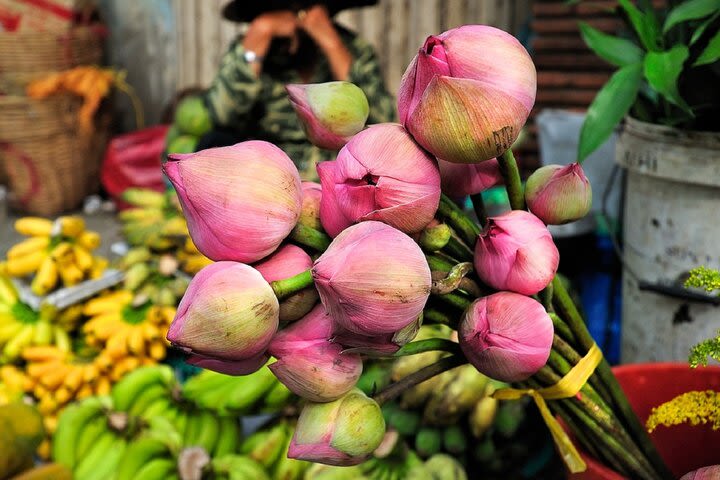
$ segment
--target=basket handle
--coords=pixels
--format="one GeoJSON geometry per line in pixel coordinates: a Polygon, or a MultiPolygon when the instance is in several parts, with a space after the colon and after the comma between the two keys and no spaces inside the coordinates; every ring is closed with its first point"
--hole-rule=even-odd
{"type": "MultiPolygon", "coordinates": [[[[24,207],[27,205],[32,197],[39,192],[40,186],[39,175],[31,158],[12,144],[5,142],[0,142],[0,152],[1,152],[9,156],[13,156],[27,169],[30,179],[30,187],[25,195],[18,198],[19,203],[24,207]]],[[[7,172],[10,177],[17,176],[18,173],[15,169],[15,162],[7,162],[7,172]]]]}

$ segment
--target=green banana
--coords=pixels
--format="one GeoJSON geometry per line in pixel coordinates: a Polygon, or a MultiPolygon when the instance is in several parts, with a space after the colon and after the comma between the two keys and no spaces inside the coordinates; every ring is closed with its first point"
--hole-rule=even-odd
{"type": "Polygon", "coordinates": [[[160,415],[156,415],[146,420],[147,424],[147,429],[142,433],[142,437],[154,438],[161,441],[172,453],[178,453],[181,449],[183,445],[183,438],[170,420],[160,415]]]}
{"type": "Polygon", "coordinates": [[[167,458],[157,458],[152,460],[139,470],[133,480],[165,480],[170,476],[177,473],[177,466],[175,461],[167,458]]]}
{"type": "Polygon", "coordinates": [[[167,412],[173,405],[173,400],[170,398],[161,398],[156,399],[154,403],[150,404],[140,416],[140,418],[146,419],[150,419],[156,416],[164,416],[167,412]]]}
{"type": "MultiPolygon", "coordinates": [[[[306,471],[303,480],[368,480],[368,477],[364,473],[360,466],[343,467],[326,465],[317,463],[313,463],[306,471]]],[[[410,480],[416,480],[415,477],[406,477],[410,480]]]]}
{"type": "Polygon", "coordinates": [[[111,394],[114,404],[116,410],[127,412],[131,406],[142,393],[152,385],[157,384],[165,385],[168,389],[174,384],[174,374],[172,368],[166,365],[154,365],[140,368],[130,373],[124,377],[117,383],[113,387],[111,394]]]}
{"type": "Polygon", "coordinates": [[[201,426],[193,445],[200,446],[207,452],[213,452],[220,432],[220,428],[219,419],[212,413],[208,410],[202,409],[197,412],[201,426]]]}
{"type": "Polygon", "coordinates": [[[474,437],[479,438],[492,427],[498,409],[499,401],[492,397],[484,397],[474,406],[468,418],[471,432],[474,437]]]}
{"type": "Polygon", "coordinates": [[[420,426],[421,420],[420,414],[414,411],[408,411],[398,409],[391,413],[388,419],[388,423],[398,431],[401,435],[410,436],[415,435],[420,426]]]}
{"type": "Polygon", "coordinates": [[[104,414],[101,412],[95,417],[86,423],[79,435],[75,447],[75,451],[76,455],[75,459],[75,463],[79,462],[92,448],[103,433],[109,429],[107,421],[104,414]]]}
{"type": "Polygon", "coordinates": [[[418,432],[415,438],[415,448],[418,454],[424,457],[429,457],[440,452],[442,445],[443,435],[440,429],[429,427],[423,427],[418,432]]]}
{"type": "Polygon", "coordinates": [[[183,435],[187,427],[188,419],[188,413],[184,408],[176,406],[177,410],[177,413],[173,420],[174,428],[183,435]]]}
{"type": "Polygon", "coordinates": [[[170,392],[166,385],[158,383],[149,386],[136,397],[129,407],[128,412],[131,416],[141,416],[147,408],[161,398],[166,398],[170,396],[170,392]]]}
{"type": "Polygon", "coordinates": [[[199,410],[188,412],[188,419],[186,428],[183,434],[183,447],[199,446],[200,445],[196,442],[202,433],[203,424],[203,420],[199,410]]]}
{"type": "MultiPolygon", "coordinates": [[[[127,269],[132,266],[136,264],[143,263],[150,261],[152,255],[150,251],[147,247],[136,247],[131,249],[123,256],[122,261],[123,266],[127,269]]],[[[119,214],[122,215],[122,212],[119,214]]]]}
{"type": "Polygon", "coordinates": [[[278,411],[285,407],[293,397],[293,394],[285,385],[278,381],[275,385],[273,385],[263,398],[263,404],[262,412],[273,412],[278,411]]]}
{"type": "Polygon", "coordinates": [[[497,432],[504,437],[509,438],[513,436],[521,424],[525,417],[525,403],[521,400],[515,400],[513,401],[505,401],[500,404],[494,420],[494,427],[497,432]]]}
{"type": "Polygon", "coordinates": [[[277,460],[282,453],[282,450],[285,445],[286,438],[291,434],[285,422],[280,422],[268,430],[262,431],[250,436],[241,446],[241,453],[245,454],[262,465],[266,468],[270,468],[277,460]]]}
{"type": "Polygon", "coordinates": [[[270,390],[277,380],[273,373],[267,368],[264,367],[259,370],[250,376],[238,378],[248,378],[252,381],[242,384],[238,384],[235,389],[231,391],[226,403],[229,408],[240,412],[249,410],[254,405],[262,398],[264,394],[270,390]]]}
{"type": "Polygon", "coordinates": [[[80,471],[78,468],[78,474],[73,477],[77,480],[107,480],[108,478],[112,478],[124,453],[127,448],[127,442],[122,438],[116,438],[111,445],[110,449],[106,453],[106,455],[101,458],[99,463],[95,464],[96,467],[81,476],[80,471]]]}
{"type": "Polygon", "coordinates": [[[262,465],[249,457],[242,455],[227,455],[225,456],[216,458],[212,460],[212,466],[215,473],[227,475],[230,480],[271,480],[262,465]]]}
{"type": "Polygon", "coordinates": [[[124,190],[121,195],[122,199],[133,206],[147,208],[155,208],[159,209],[166,208],[168,204],[164,193],[158,192],[152,190],[132,187],[124,190]]]}
{"type": "Polygon", "coordinates": [[[433,479],[440,480],[467,480],[467,475],[462,465],[456,460],[449,455],[441,454],[434,455],[425,462],[425,469],[431,473],[433,479]]]}
{"type": "Polygon", "coordinates": [[[73,470],[73,478],[77,480],[86,480],[97,470],[115,445],[118,438],[112,431],[108,430],[100,436],[95,444],[79,462],[73,470]]]}
{"type": "Polygon", "coordinates": [[[287,453],[293,436],[293,432],[291,428],[288,428],[285,441],[280,451],[280,454],[278,459],[272,467],[272,476],[273,480],[301,480],[305,471],[311,463],[304,461],[288,458],[287,453]]]}
{"type": "Polygon", "coordinates": [[[167,287],[161,287],[158,292],[157,301],[156,303],[161,306],[174,306],[178,304],[177,298],[175,294],[171,288],[167,287]]]}
{"type": "Polygon", "coordinates": [[[211,454],[215,457],[220,457],[229,454],[235,453],[239,450],[242,433],[236,417],[231,417],[219,417],[218,419],[220,428],[216,444],[211,454]]]}
{"type": "Polygon", "coordinates": [[[135,263],[126,270],[124,275],[123,286],[126,290],[134,291],[140,287],[148,278],[150,276],[151,270],[149,264],[145,263],[135,263]]]}
{"type": "Polygon", "coordinates": [[[58,425],[53,439],[52,448],[52,455],[55,461],[64,465],[72,470],[76,465],[76,459],[79,458],[76,451],[77,444],[80,434],[89,422],[97,416],[102,414],[109,404],[106,397],[90,397],[82,402],[68,406],[59,417],[58,425]]]}
{"type": "Polygon", "coordinates": [[[158,457],[167,457],[170,453],[168,446],[159,439],[148,437],[144,437],[135,440],[130,443],[120,463],[114,480],[134,480],[141,469],[152,460],[158,457]]]}

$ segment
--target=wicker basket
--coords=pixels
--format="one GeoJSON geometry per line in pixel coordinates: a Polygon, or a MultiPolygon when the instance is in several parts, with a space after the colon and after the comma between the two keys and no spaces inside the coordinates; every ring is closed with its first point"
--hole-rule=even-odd
{"type": "Polygon", "coordinates": [[[79,206],[87,195],[96,191],[99,185],[99,169],[108,139],[109,120],[105,114],[99,114],[95,131],[91,134],[81,134],[78,125],[78,114],[81,104],[80,100],[70,96],[60,96],[38,101],[19,96],[0,97],[0,110],[3,114],[0,118],[0,161],[5,168],[11,193],[10,206],[23,213],[50,216],[79,206]]]}
{"type": "Polygon", "coordinates": [[[60,71],[66,70],[79,65],[96,64],[101,63],[103,54],[103,40],[107,32],[106,28],[100,24],[85,26],[79,26],[63,32],[6,32],[0,33],[0,75],[37,72],[60,71]]]}

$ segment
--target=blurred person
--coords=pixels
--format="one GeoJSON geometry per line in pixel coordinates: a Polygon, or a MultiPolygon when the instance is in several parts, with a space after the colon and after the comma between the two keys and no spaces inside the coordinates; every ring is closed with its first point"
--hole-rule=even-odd
{"type": "Polygon", "coordinates": [[[198,150],[211,147],[229,145],[248,139],[266,140],[281,147],[296,164],[303,179],[316,179],[315,166],[319,161],[332,159],[336,153],[317,148],[309,143],[289,100],[284,85],[291,83],[318,83],[341,80],[352,82],[363,90],[370,104],[368,124],[392,121],[395,117],[395,101],[385,87],[378,60],[372,47],[353,33],[334,22],[332,18],[339,10],[374,4],[377,0],[234,0],[223,8],[223,17],[231,21],[249,23],[246,32],[234,41],[223,58],[213,83],[204,96],[214,127],[213,131],[201,138],[198,150]]]}

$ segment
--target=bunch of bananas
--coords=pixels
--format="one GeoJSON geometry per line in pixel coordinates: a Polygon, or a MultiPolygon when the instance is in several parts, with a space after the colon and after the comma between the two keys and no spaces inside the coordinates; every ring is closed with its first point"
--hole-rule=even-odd
{"type": "Polygon", "coordinates": [[[189,235],[186,222],[182,214],[177,196],[174,191],[162,193],[147,189],[135,188],[129,188],[123,192],[122,199],[134,207],[121,211],[118,215],[120,220],[123,224],[122,231],[128,243],[134,246],[146,246],[156,251],[164,251],[169,250],[181,244],[189,235]]]}
{"type": "Polygon", "coordinates": [[[46,430],[50,433],[56,430],[58,416],[63,409],[74,401],[97,395],[109,395],[112,384],[109,370],[98,362],[98,357],[81,357],[53,346],[35,346],[26,348],[22,352],[23,359],[27,362],[24,371],[24,389],[26,393],[30,393],[38,402],[38,409],[43,415],[46,430]]]}
{"type": "Polygon", "coordinates": [[[277,379],[268,368],[262,368],[250,375],[240,376],[230,376],[208,370],[204,370],[197,375],[187,380],[183,387],[182,394],[184,398],[203,408],[212,409],[223,415],[228,414],[242,415],[252,413],[270,413],[279,412],[289,405],[294,404],[296,397],[281,383],[277,379]]]}
{"type": "Polygon", "coordinates": [[[199,407],[182,399],[180,388],[171,368],[165,365],[156,365],[137,369],[126,376],[112,388],[111,396],[116,410],[128,413],[130,416],[150,420],[156,417],[162,417],[168,420],[181,435],[181,446],[186,447],[200,447],[212,457],[216,457],[237,452],[241,441],[242,432],[235,416],[225,416],[208,409],[199,407]]]}
{"type": "Polygon", "coordinates": [[[127,289],[109,292],[88,301],[84,306],[83,313],[90,318],[82,327],[88,344],[102,350],[101,357],[111,363],[120,364],[121,362],[143,364],[149,358],[153,363],[165,359],[167,344],[165,338],[170,324],[174,318],[177,309],[170,306],[161,307],[144,300],[141,305],[136,305],[136,296],[127,289]],[[135,358],[132,362],[129,358],[135,358]]]}
{"type": "Polygon", "coordinates": [[[95,257],[92,253],[100,244],[100,237],[98,233],[85,230],[85,222],[81,217],[71,216],[63,216],[54,221],[37,217],[25,217],[15,221],[15,228],[20,234],[31,237],[10,248],[7,253],[7,259],[2,268],[10,277],[24,277],[34,274],[31,284],[31,291],[40,297],[46,295],[61,284],[66,287],[75,285],[86,279],[99,278],[107,266],[107,260],[101,257],[95,257]]]}
{"type": "Polygon", "coordinates": [[[127,252],[121,261],[120,267],[125,271],[123,288],[129,291],[135,292],[142,298],[146,298],[155,305],[175,307],[186,290],[190,280],[186,275],[179,273],[179,262],[174,256],[167,254],[158,255],[152,253],[148,247],[135,247],[127,252]]]}
{"type": "Polygon", "coordinates": [[[190,237],[188,237],[181,248],[176,253],[181,269],[186,273],[193,276],[203,268],[213,263],[213,261],[202,254],[197,248],[190,237]]]}
{"type": "MultiPolygon", "coordinates": [[[[48,305],[43,306],[40,312],[34,311],[26,304],[19,300],[18,292],[8,278],[0,274],[0,363],[10,363],[16,361],[20,356],[23,349],[32,345],[55,345],[63,351],[71,351],[71,340],[65,329],[56,321],[58,317],[57,310],[48,305]]],[[[64,321],[70,321],[66,314],[64,321]]]]}

